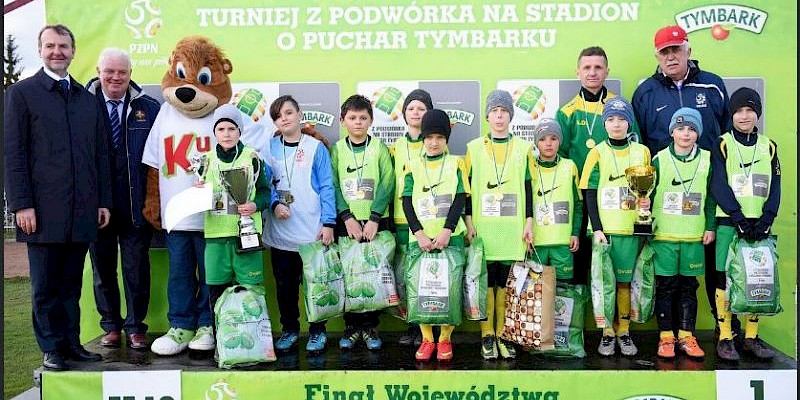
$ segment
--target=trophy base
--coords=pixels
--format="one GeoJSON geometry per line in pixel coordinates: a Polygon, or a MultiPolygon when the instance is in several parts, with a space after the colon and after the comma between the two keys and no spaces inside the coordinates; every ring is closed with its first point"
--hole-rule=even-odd
{"type": "Polygon", "coordinates": [[[261,238],[261,234],[249,234],[247,235],[239,236],[239,240],[237,242],[237,247],[236,252],[240,254],[264,250],[264,246],[262,245],[261,238]]]}
{"type": "Polygon", "coordinates": [[[633,235],[636,236],[651,236],[653,235],[652,226],[651,224],[640,224],[636,223],[635,225],[634,223],[634,228],[633,235]]]}

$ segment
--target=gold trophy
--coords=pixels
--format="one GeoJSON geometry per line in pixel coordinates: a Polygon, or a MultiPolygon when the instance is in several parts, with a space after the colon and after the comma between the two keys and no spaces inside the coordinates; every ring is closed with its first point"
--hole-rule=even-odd
{"type": "MultiPolygon", "coordinates": [[[[250,166],[226,170],[220,170],[219,174],[221,186],[225,189],[237,205],[242,205],[248,202],[253,191],[258,177],[258,172],[253,172],[250,166]]],[[[244,253],[261,250],[264,248],[261,243],[261,235],[257,232],[254,219],[250,216],[240,216],[238,223],[239,229],[239,239],[237,243],[237,253],[244,253]]]]}
{"type": "MultiPolygon", "coordinates": [[[[631,166],[624,171],[628,182],[629,188],[634,195],[639,200],[648,197],[654,188],[655,180],[655,168],[648,165],[631,166]]],[[[649,210],[639,209],[638,214],[638,219],[634,224],[634,230],[633,234],[639,236],[653,236],[651,212],[649,210]]],[[[636,206],[638,209],[638,200],[636,206]]]]}

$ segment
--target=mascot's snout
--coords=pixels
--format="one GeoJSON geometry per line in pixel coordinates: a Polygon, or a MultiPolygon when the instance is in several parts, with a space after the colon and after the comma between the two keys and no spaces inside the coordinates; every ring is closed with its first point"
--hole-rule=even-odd
{"type": "Polygon", "coordinates": [[[195,98],[196,92],[193,88],[185,87],[181,87],[175,90],[175,95],[181,102],[185,103],[189,103],[195,98]]]}

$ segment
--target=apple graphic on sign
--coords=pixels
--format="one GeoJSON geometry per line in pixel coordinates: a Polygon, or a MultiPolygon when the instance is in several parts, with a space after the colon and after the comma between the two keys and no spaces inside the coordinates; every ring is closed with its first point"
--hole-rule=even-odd
{"type": "Polygon", "coordinates": [[[716,24],[711,27],[711,34],[716,40],[723,41],[727,39],[730,34],[730,30],[734,28],[733,24],[716,24]]]}

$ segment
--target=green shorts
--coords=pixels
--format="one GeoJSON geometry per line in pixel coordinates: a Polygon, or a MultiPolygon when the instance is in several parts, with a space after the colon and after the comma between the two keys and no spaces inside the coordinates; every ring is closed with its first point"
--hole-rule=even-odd
{"type": "Polygon", "coordinates": [[[237,238],[231,237],[227,238],[206,238],[205,254],[206,284],[213,285],[220,285],[235,282],[242,284],[259,284],[263,282],[263,264],[262,251],[255,251],[241,254],[236,252],[237,244],[237,238]]]}
{"type": "Polygon", "coordinates": [[[636,259],[641,249],[641,241],[639,237],[633,236],[627,236],[609,234],[607,236],[610,245],[609,249],[609,253],[614,269],[616,281],[620,283],[627,283],[631,282],[636,259]]]}
{"type": "Polygon", "coordinates": [[[398,246],[404,245],[408,245],[410,232],[409,231],[409,226],[406,224],[399,224],[395,226],[396,240],[398,246]]]}
{"type": "Polygon", "coordinates": [[[536,253],[539,257],[541,262],[545,265],[549,265],[554,267],[556,272],[556,278],[559,280],[567,280],[573,278],[573,255],[570,251],[568,245],[553,245],[549,246],[536,246],[536,253]]]}
{"type": "Polygon", "coordinates": [[[703,242],[681,242],[659,241],[652,241],[650,244],[654,252],[655,273],[659,276],[673,276],[677,275],[686,276],[699,276],[704,275],[705,269],[705,256],[703,242]]]}
{"type": "Polygon", "coordinates": [[[724,272],[726,269],[726,264],[729,247],[736,235],[735,227],[723,225],[718,225],[716,233],[716,245],[715,249],[716,253],[716,271],[724,272]]]}

